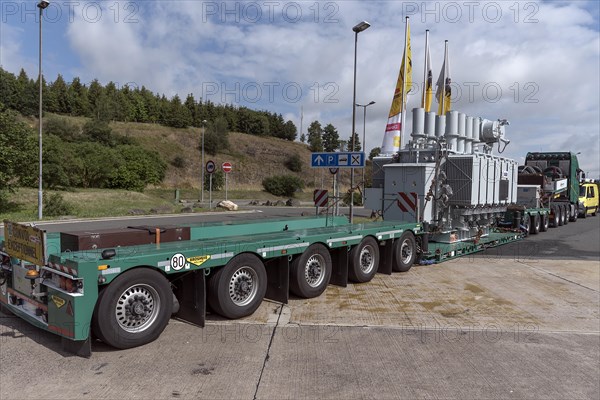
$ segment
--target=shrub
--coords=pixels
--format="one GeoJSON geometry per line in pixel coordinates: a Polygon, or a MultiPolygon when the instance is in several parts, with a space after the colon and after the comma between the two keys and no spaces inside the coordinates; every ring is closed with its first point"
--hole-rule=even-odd
{"type": "MultiPolygon", "coordinates": [[[[363,205],[363,201],[362,196],[359,192],[354,192],[353,195],[353,205],[357,206],[361,206],[363,205]]],[[[350,193],[346,192],[343,197],[343,202],[347,205],[351,204],[350,203],[350,193]]]]}
{"type": "Polygon", "coordinates": [[[177,168],[182,169],[180,168],[185,168],[186,164],[186,160],[181,156],[176,156],[171,162],[172,165],[177,168]]]}
{"type": "Polygon", "coordinates": [[[301,172],[302,170],[302,161],[299,155],[298,154],[294,154],[288,158],[285,163],[285,166],[290,170],[294,172],[301,172]]]}
{"type": "Polygon", "coordinates": [[[296,191],[301,190],[304,186],[303,181],[299,178],[295,176],[289,175],[283,175],[281,176],[275,176],[264,179],[262,183],[265,190],[270,193],[276,196],[294,197],[296,191]]]}
{"type": "Polygon", "coordinates": [[[63,197],[60,193],[50,193],[49,195],[46,191],[43,195],[43,201],[44,215],[54,217],[59,216],[68,215],[72,213],[73,209],[72,205],[65,201],[63,197]]]}
{"type": "MultiPolygon", "coordinates": [[[[219,191],[223,189],[225,184],[225,179],[224,172],[220,170],[216,170],[212,175],[212,191],[219,191]]],[[[210,190],[210,175],[212,174],[205,173],[204,178],[204,190],[210,190]]]]}

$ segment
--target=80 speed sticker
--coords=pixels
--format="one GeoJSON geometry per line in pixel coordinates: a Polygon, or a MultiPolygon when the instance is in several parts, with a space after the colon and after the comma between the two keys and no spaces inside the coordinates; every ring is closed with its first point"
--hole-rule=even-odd
{"type": "Polygon", "coordinates": [[[180,253],[176,253],[178,254],[173,255],[170,260],[170,265],[173,270],[180,270],[187,266],[186,265],[186,264],[189,266],[186,261],[186,259],[184,255],[180,253]]]}

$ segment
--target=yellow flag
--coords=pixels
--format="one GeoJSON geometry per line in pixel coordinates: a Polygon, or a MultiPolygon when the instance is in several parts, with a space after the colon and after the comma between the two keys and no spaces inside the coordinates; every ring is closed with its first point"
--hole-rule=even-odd
{"type": "Polygon", "coordinates": [[[402,61],[392,104],[389,115],[391,117],[401,113],[403,108],[402,106],[403,88],[406,94],[405,103],[406,104],[409,92],[412,86],[412,57],[410,39],[410,27],[407,19],[407,30],[406,47],[402,57],[402,61]],[[404,72],[405,62],[406,64],[406,79],[404,79],[404,72]]]}
{"type": "Polygon", "coordinates": [[[437,88],[436,97],[439,103],[438,108],[438,115],[444,115],[451,110],[451,82],[448,55],[447,40],[445,50],[444,61],[437,83],[437,88]]]}
{"type": "Polygon", "coordinates": [[[433,95],[433,87],[432,66],[430,56],[429,44],[427,44],[426,51],[426,66],[425,68],[426,72],[425,91],[424,100],[424,104],[422,105],[426,112],[430,112],[432,103],[433,95]]]}

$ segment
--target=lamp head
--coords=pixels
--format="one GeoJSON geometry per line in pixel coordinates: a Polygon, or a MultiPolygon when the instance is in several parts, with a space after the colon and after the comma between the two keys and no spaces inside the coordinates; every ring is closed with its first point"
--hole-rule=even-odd
{"type": "Polygon", "coordinates": [[[47,8],[50,4],[50,2],[46,0],[41,0],[37,5],[38,8],[42,9],[42,10],[47,8]]]}
{"type": "Polygon", "coordinates": [[[356,33],[362,32],[363,31],[367,29],[371,26],[370,23],[366,22],[367,21],[362,21],[353,27],[352,30],[356,33]]]}

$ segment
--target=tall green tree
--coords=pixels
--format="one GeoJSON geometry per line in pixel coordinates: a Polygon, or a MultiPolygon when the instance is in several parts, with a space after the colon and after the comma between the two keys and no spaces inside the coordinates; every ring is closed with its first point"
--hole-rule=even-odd
{"type": "Polygon", "coordinates": [[[8,193],[13,192],[15,187],[20,184],[31,183],[34,169],[30,168],[30,160],[35,159],[35,143],[31,139],[33,133],[29,127],[24,123],[19,121],[16,111],[6,110],[1,102],[0,105],[0,158],[2,167],[0,169],[0,212],[8,206],[7,199],[8,193]]]}
{"type": "Polygon", "coordinates": [[[362,147],[361,148],[361,143],[358,135],[355,131],[354,134],[350,136],[347,146],[349,151],[357,151],[355,152],[361,151],[362,147]]]}
{"type": "Polygon", "coordinates": [[[88,88],[80,82],[80,78],[75,77],[71,83],[68,88],[68,92],[71,103],[71,111],[72,115],[77,116],[85,116],[89,115],[90,109],[90,105],[88,97],[88,88]]]}
{"type": "Polygon", "coordinates": [[[290,120],[289,120],[284,124],[283,131],[283,136],[282,138],[286,140],[293,141],[296,139],[297,135],[297,129],[294,123],[290,120]]]}
{"type": "Polygon", "coordinates": [[[323,131],[320,122],[316,121],[313,121],[308,128],[308,141],[309,147],[312,152],[319,152],[323,151],[323,144],[322,137],[323,131]]]}
{"type": "Polygon", "coordinates": [[[327,124],[323,130],[322,138],[323,140],[323,145],[324,151],[329,152],[333,152],[339,148],[339,135],[337,129],[331,124],[327,124]]]}

